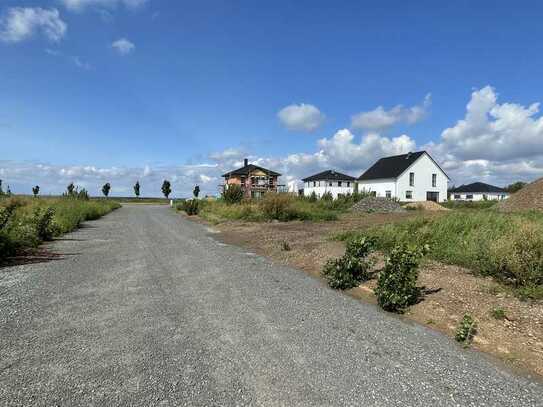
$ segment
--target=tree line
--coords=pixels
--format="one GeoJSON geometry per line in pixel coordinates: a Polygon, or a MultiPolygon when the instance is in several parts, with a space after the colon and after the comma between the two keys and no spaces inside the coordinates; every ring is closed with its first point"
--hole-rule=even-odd
{"type": "MultiPolygon", "coordinates": [[[[66,192],[62,195],[71,196],[80,195],[82,194],[88,196],[88,192],[84,189],[79,190],[72,181],[66,188],[66,192]]],[[[161,191],[167,200],[172,192],[171,184],[169,180],[164,180],[161,187],[161,191]]],[[[111,184],[108,182],[102,186],[101,191],[103,195],[107,198],[111,190],[111,184]]],[[[134,185],[133,188],[135,196],[139,198],[141,191],[141,186],[138,180],[134,185]]],[[[3,191],[2,185],[2,181],[0,178],[0,196],[5,195],[12,195],[8,184],[6,192],[3,191]]],[[[40,191],[40,187],[41,186],[37,185],[32,188],[32,193],[34,197],[38,196],[40,191]]],[[[198,198],[200,191],[199,185],[195,185],[193,192],[194,197],[198,198]]]]}

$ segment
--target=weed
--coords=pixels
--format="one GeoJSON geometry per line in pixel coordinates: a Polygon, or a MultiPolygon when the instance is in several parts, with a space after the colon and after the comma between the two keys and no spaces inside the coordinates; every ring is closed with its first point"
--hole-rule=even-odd
{"type": "Polygon", "coordinates": [[[235,184],[231,184],[226,187],[225,188],[222,194],[222,197],[226,203],[231,204],[238,204],[243,200],[244,194],[242,189],[240,185],[235,184]]]}
{"type": "Polygon", "coordinates": [[[497,307],[493,309],[492,309],[490,313],[493,318],[499,320],[507,319],[506,318],[506,310],[501,307],[497,307]]]}
{"type": "Polygon", "coordinates": [[[281,250],[284,251],[290,251],[291,249],[291,248],[288,242],[286,241],[282,241],[281,244],[281,250]]]}
{"type": "Polygon", "coordinates": [[[465,314],[459,324],[456,330],[455,337],[456,341],[462,343],[468,347],[476,333],[476,329],[477,325],[474,319],[471,314],[465,314]]]}

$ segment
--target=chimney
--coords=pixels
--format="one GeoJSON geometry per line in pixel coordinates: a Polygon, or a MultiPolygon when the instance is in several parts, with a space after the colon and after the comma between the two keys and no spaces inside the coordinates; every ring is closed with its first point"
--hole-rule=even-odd
{"type": "Polygon", "coordinates": [[[246,157],[244,160],[244,166],[248,166],[248,160],[246,157]]]}

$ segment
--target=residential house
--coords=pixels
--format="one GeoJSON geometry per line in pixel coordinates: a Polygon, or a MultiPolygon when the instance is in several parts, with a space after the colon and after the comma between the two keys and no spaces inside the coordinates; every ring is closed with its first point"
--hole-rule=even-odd
{"type": "Polygon", "coordinates": [[[509,193],[502,188],[481,182],[476,182],[466,185],[462,185],[456,188],[453,188],[449,191],[451,200],[470,201],[495,200],[503,200],[509,197],[509,193]]]}
{"type": "Polygon", "coordinates": [[[354,191],[354,184],[356,179],[354,177],[332,170],[328,170],[303,179],[304,185],[304,196],[310,196],[314,193],[319,198],[325,194],[330,193],[334,199],[337,199],[339,195],[343,195],[352,194],[354,191]]]}
{"type": "Polygon", "coordinates": [[[259,198],[265,193],[271,191],[276,192],[280,186],[278,183],[278,177],[282,175],[278,173],[253,164],[248,164],[248,159],[244,159],[244,166],[235,170],[229,172],[223,175],[225,182],[222,188],[227,188],[231,185],[235,184],[240,185],[244,193],[246,198],[259,198]]]}
{"type": "Polygon", "coordinates": [[[396,198],[402,201],[412,202],[419,201],[429,201],[442,202],[447,200],[447,189],[449,178],[432,157],[425,151],[418,151],[405,154],[381,158],[358,178],[357,185],[358,191],[367,191],[378,197],[396,198]]]}

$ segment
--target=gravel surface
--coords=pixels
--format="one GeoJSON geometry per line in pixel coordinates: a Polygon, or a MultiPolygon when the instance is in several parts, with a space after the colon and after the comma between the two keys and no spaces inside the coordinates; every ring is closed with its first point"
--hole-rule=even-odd
{"type": "Polygon", "coordinates": [[[138,406],[231,406],[236,405],[333,406],[338,405],[391,406],[437,405],[442,406],[522,406],[543,405],[543,385],[512,373],[477,352],[462,349],[447,338],[424,327],[408,323],[326,287],[303,272],[275,265],[242,249],[218,243],[204,226],[187,221],[165,206],[126,206],[50,245],[50,249],[64,255],[60,260],[0,269],[0,406],[62,406],[115,405],[138,406]]]}

